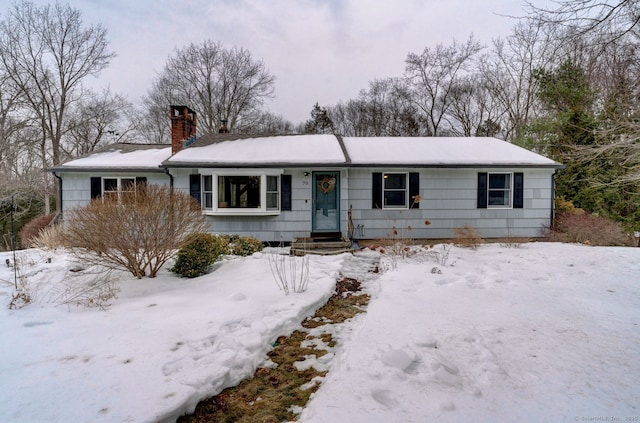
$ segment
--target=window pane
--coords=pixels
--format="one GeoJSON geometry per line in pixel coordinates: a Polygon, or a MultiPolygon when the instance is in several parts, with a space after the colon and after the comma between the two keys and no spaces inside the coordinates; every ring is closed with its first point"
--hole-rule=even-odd
{"type": "Polygon", "coordinates": [[[270,192],[277,192],[278,190],[278,177],[276,176],[267,176],[267,191],[270,192]]]}
{"type": "Polygon", "coordinates": [[[103,179],[104,187],[104,191],[116,191],[117,189],[117,178],[105,178],[103,179]]]}
{"type": "Polygon", "coordinates": [[[205,175],[204,177],[203,175],[203,186],[204,184],[203,190],[206,191],[212,191],[212,176],[208,175],[209,176],[205,175]]]}
{"type": "Polygon", "coordinates": [[[384,196],[384,205],[387,206],[402,206],[402,207],[406,206],[406,191],[385,191],[384,196]]]}
{"type": "Polygon", "coordinates": [[[230,207],[241,208],[260,208],[260,176],[219,176],[219,201],[225,203],[230,207]]]}
{"type": "Polygon", "coordinates": [[[509,181],[510,179],[508,174],[489,174],[489,189],[502,189],[509,188],[509,181]]]}
{"type": "Polygon", "coordinates": [[[205,192],[204,194],[203,192],[204,202],[204,208],[209,209],[213,208],[212,207],[212,193],[210,192],[205,192]]]}
{"type": "Polygon", "coordinates": [[[406,174],[384,174],[384,189],[406,189],[406,174]]]}
{"type": "Polygon", "coordinates": [[[267,193],[267,208],[270,209],[278,209],[278,200],[279,196],[278,193],[267,193]]]}
{"type": "Polygon", "coordinates": [[[121,191],[134,191],[135,189],[135,179],[133,178],[121,178],[120,183],[120,187],[121,191]]]}
{"type": "Polygon", "coordinates": [[[489,200],[488,204],[496,206],[496,205],[505,206],[509,205],[509,191],[501,190],[494,190],[489,192],[489,200]]]}

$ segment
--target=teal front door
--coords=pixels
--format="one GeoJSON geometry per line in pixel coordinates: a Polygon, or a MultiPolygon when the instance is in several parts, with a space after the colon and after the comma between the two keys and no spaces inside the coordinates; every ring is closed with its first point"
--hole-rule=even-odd
{"type": "Polygon", "coordinates": [[[340,232],[339,194],[340,176],[339,172],[313,172],[313,193],[314,203],[312,219],[312,232],[340,232]]]}

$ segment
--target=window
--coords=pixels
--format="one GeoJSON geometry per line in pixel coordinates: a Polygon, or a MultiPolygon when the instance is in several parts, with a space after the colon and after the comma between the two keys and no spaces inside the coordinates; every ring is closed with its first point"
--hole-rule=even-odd
{"type": "Polygon", "coordinates": [[[488,207],[496,206],[511,207],[511,174],[500,174],[490,173],[488,176],[488,207]]]}
{"type": "Polygon", "coordinates": [[[478,173],[478,189],[477,208],[523,208],[523,173],[478,173]]]}
{"type": "Polygon", "coordinates": [[[387,209],[396,209],[419,208],[419,201],[413,201],[419,198],[419,173],[395,173],[391,172],[383,173],[374,172],[372,175],[372,208],[387,209]]]}
{"type": "Polygon", "coordinates": [[[218,208],[261,208],[261,176],[218,176],[218,208]]]}
{"type": "Polygon", "coordinates": [[[267,175],[267,186],[266,190],[267,196],[267,209],[271,210],[275,210],[279,209],[279,201],[278,180],[278,176],[273,176],[267,175]]]}
{"type": "Polygon", "coordinates": [[[136,184],[142,183],[146,183],[146,177],[134,177],[129,176],[125,177],[91,177],[91,199],[96,198],[112,196],[116,197],[120,199],[122,193],[127,192],[135,192],[136,184]]]}
{"type": "Polygon", "coordinates": [[[279,174],[266,174],[276,172],[271,170],[242,173],[233,170],[221,169],[218,174],[214,169],[212,174],[190,175],[190,194],[198,199],[204,210],[222,214],[272,214],[280,211],[282,206],[290,208],[291,179],[279,174]],[[286,187],[288,198],[281,198],[286,187]]]}
{"type": "Polygon", "coordinates": [[[383,176],[383,208],[407,208],[408,200],[408,193],[407,174],[403,173],[385,173],[383,176]]]}
{"type": "Polygon", "coordinates": [[[212,175],[204,175],[202,178],[202,203],[205,209],[211,209],[213,202],[213,190],[212,175]]]}

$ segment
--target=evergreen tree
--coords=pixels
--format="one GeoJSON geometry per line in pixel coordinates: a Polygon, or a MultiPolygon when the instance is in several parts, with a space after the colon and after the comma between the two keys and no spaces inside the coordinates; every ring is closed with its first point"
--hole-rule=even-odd
{"type": "Polygon", "coordinates": [[[309,134],[318,134],[333,133],[334,126],[333,122],[329,116],[326,107],[321,107],[316,102],[311,111],[311,119],[307,120],[304,125],[304,133],[309,134]]]}

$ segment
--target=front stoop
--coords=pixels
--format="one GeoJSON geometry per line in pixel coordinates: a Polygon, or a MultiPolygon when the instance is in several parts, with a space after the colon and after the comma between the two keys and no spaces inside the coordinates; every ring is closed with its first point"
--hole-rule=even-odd
{"type": "Polygon", "coordinates": [[[334,255],[354,251],[352,243],[348,238],[344,238],[335,240],[328,240],[318,237],[309,237],[307,238],[297,238],[292,241],[291,244],[290,254],[296,256],[303,256],[307,254],[326,255],[334,255]]]}

